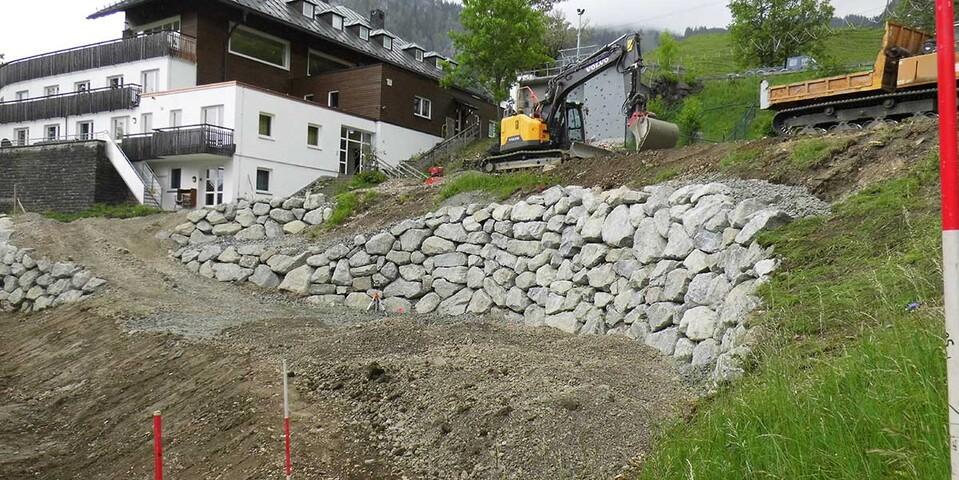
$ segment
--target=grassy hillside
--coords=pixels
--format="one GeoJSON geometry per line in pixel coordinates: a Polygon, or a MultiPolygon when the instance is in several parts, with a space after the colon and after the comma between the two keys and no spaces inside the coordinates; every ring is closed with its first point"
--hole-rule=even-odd
{"type": "Polygon", "coordinates": [[[768,309],[752,321],[767,331],[752,372],[743,381],[702,402],[695,417],[665,433],[638,479],[680,478],[701,480],[750,478],[855,480],[888,478],[923,479],[948,478],[947,414],[944,363],[936,158],[927,158],[904,176],[877,185],[837,205],[833,217],[801,220],[767,234],[761,239],[785,259],[783,269],[761,292],[768,309]]]}
{"type": "MultiPolygon", "coordinates": [[[[678,63],[684,66],[690,74],[696,77],[723,75],[744,70],[738,65],[734,56],[731,40],[728,33],[708,33],[693,36],[679,41],[679,58],[678,63]]],[[[838,28],[827,46],[827,53],[840,65],[874,62],[880,47],[884,30],[875,28],[838,28]]],[[[658,53],[654,50],[645,54],[647,60],[655,62],[658,53]]]]}

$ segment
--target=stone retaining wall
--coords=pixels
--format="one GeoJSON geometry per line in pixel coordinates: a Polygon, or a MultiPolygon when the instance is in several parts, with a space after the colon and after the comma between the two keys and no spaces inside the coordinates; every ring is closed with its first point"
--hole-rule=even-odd
{"type": "MultiPolygon", "coordinates": [[[[309,302],[367,308],[374,293],[381,291],[386,309],[395,312],[439,313],[444,315],[495,314],[533,326],[548,326],[579,334],[621,334],[636,338],[687,365],[711,371],[714,379],[725,380],[741,374],[741,360],[749,348],[742,344],[747,331],[743,320],[760,303],[754,292],[779,265],[754,239],[759,231],[790,221],[790,216],[755,199],[734,202],[726,185],[714,183],[681,187],[653,186],[638,192],[624,188],[603,192],[577,187],[554,187],[516,204],[442,208],[420,218],[403,221],[390,229],[327,248],[309,247],[278,249],[262,242],[244,242],[236,226],[220,232],[221,242],[208,243],[216,237],[196,237],[207,245],[189,244],[187,231],[199,231],[216,211],[198,211],[178,231],[187,244],[172,254],[193,271],[221,281],[249,282],[264,288],[284,290],[307,297],[309,302]]],[[[258,215],[267,223],[288,217],[262,208],[258,215]]],[[[305,200],[275,200],[273,205],[295,205],[305,200]]]]}
{"type": "Polygon", "coordinates": [[[3,282],[0,291],[0,310],[7,311],[35,312],[65,304],[73,303],[83,300],[107,283],[104,280],[96,277],[88,270],[71,262],[54,262],[44,258],[35,258],[31,249],[16,247],[9,242],[13,229],[13,221],[8,217],[0,215],[0,278],[3,282]]]}

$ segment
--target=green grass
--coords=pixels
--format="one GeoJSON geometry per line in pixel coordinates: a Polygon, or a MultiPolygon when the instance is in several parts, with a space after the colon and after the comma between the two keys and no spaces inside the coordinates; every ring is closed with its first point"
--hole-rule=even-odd
{"type": "Polygon", "coordinates": [[[886,182],[855,195],[836,207],[832,217],[801,220],[762,235],[761,242],[774,246],[784,261],[783,271],[761,290],[767,311],[752,321],[768,332],[754,359],[756,367],[740,382],[703,401],[690,421],[670,428],[662,436],[638,479],[830,479],[948,479],[948,450],[938,225],[935,160],[929,159],[906,176],[886,182]],[[904,307],[911,302],[923,303],[919,311],[908,313],[904,307]]]}
{"type": "Polygon", "coordinates": [[[336,194],[339,194],[374,187],[388,180],[388,177],[383,173],[377,170],[371,170],[355,174],[349,181],[336,186],[336,194]]]}
{"type": "Polygon", "coordinates": [[[739,168],[747,165],[756,159],[757,159],[761,152],[758,148],[745,146],[731,151],[719,163],[720,168],[724,170],[729,170],[739,168]]]}
{"type": "Polygon", "coordinates": [[[51,211],[43,213],[44,216],[61,222],[70,222],[84,218],[118,218],[122,219],[139,217],[162,213],[162,210],[143,205],[135,204],[105,204],[99,203],[88,209],[80,212],[70,213],[55,212],[51,211]]]}
{"type": "Polygon", "coordinates": [[[484,192],[488,193],[497,200],[505,200],[518,191],[534,187],[551,185],[555,183],[549,176],[535,173],[525,173],[490,175],[478,172],[468,172],[448,180],[443,186],[439,193],[439,200],[444,200],[465,192],[484,192]]]}
{"type": "Polygon", "coordinates": [[[325,224],[326,227],[333,227],[341,225],[351,218],[355,215],[369,209],[378,196],[376,192],[372,191],[367,191],[363,192],[348,192],[339,194],[335,198],[335,206],[332,214],[325,224]]]}
{"type": "Polygon", "coordinates": [[[794,145],[789,157],[793,167],[799,169],[803,170],[811,168],[817,165],[826,159],[846,149],[853,141],[849,139],[821,138],[811,138],[797,141],[794,145]]]}

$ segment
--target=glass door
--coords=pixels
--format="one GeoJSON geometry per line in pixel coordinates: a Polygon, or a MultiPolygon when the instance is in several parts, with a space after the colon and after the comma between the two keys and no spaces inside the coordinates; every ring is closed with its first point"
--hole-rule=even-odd
{"type": "Polygon", "coordinates": [[[371,133],[347,127],[342,127],[339,155],[340,164],[338,172],[342,175],[353,175],[361,171],[365,162],[372,155],[372,146],[373,134],[371,133]]]}
{"type": "Polygon", "coordinates": [[[218,168],[207,169],[206,174],[205,189],[204,193],[205,199],[205,206],[215,206],[223,203],[224,191],[224,170],[222,166],[218,168]]]}

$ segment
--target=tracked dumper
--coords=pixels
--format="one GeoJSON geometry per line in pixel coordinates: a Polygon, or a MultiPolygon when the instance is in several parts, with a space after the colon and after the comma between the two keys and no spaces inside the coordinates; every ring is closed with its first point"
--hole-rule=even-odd
{"type": "Polygon", "coordinates": [[[500,127],[500,142],[483,161],[483,169],[492,172],[539,167],[557,164],[569,158],[593,158],[608,155],[610,151],[587,144],[582,103],[566,101],[573,91],[610,68],[615,68],[626,76],[630,90],[622,110],[628,121],[628,127],[635,137],[638,150],[675,147],[680,133],[676,125],[655,119],[646,109],[648,88],[641,84],[640,77],[643,67],[639,34],[630,34],[622,37],[583,60],[567,67],[550,80],[545,97],[537,101],[531,115],[521,113],[503,118],[500,127]]]}
{"type": "Polygon", "coordinates": [[[887,21],[882,46],[872,70],[775,86],[771,86],[763,80],[760,90],[760,107],[778,112],[774,118],[774,129],[782,134],[791,134],[809,130],[856,129],[881,121],[896,121],[915,116],[935,116],[937,111],[936,96],[937,77],[935,44],[932,36],[922,31],[887,21]]]}

